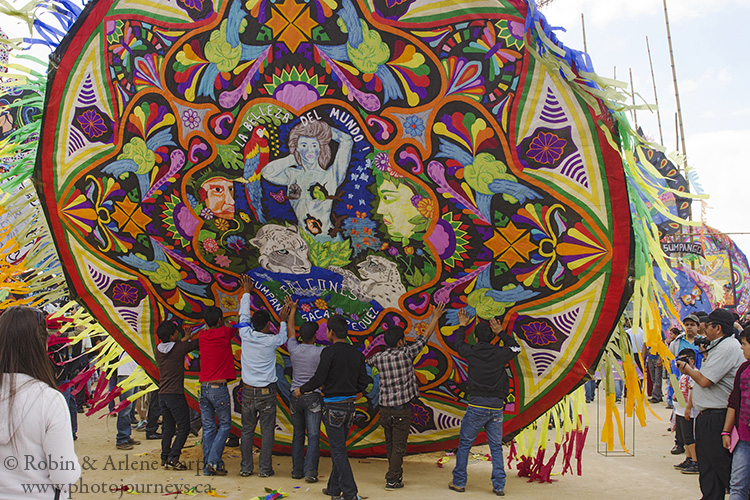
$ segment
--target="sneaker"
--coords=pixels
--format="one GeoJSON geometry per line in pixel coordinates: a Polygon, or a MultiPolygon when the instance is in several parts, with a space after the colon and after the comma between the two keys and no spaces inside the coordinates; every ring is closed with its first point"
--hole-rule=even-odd
{"type": "Polygon", "coordinates": [[[673,455],[678,455],[684,453],[684,451],[685,451],[683,446],[676,445],[671,449],[670,453],[673,455]]]}
{"type": "Polygon", "coordinates": [[[129,442],[124,442],[122,443],[118,443],[116,446],[117,449],[122,450],[131,450],[134,448],[132,444],[129,442]]]}
{"type": "Polygon", "coordinates": [[[451,482],[450,484],[449,482],[448,488],[451,490],[462,493],[465,492],[465,487],[460,487],[456,486],[451,482]]]}
{"type": "Polygon", "coordinates": [[[666,407],[668,409],[674,409],[674,408],[673,404],[667,404],[666,407]]]}
{"type": "Polygon", "coordinates": [[[167,469],[168,467],[168,460],[164,459],[161,459],[161,466],[163,469],[167,469]]]}
{"type": "Polygon", "coordinates": [[[388,490],[393,490],[401,488],[405,487],[404,486],[403,482],[400,480],[395,480],[393,481],[387,481],[385,485],[385,489],[388,490]]]}
{"type": "Polygon", "coordinates": [[[258,477],[261,478],[265,478],[273,476],[276,473],[272,470],[266,473],[262,472],[260,472],[258,473],[258,477]]]}
{"type": "Polygon", "coordinates": [[[674,465],[674,468],[678,470],[686,469],[687,468],[691,465],[692,461],[690,458],[686,458],[684,461],[678,464],[674,465]]]}
{"type": "Polygon", "coordinates": [[[188,468],[185,463],[181,462],[178,460],[170,460],[165,468],[177,471],[183,471],[188,470],[188,468]]]}
{"type": "Polygon", "coordinates": [[[140,445],[141,443],[140,441],[132,439],[132,437],[129,437],[128,440],[129,444],[134,445],[140,445]]]}
{"type": "Polygon", "coordinates": [[[322,491],[323,494],[327,496],[333,497],[337,497],[342,493],[334,493],[330,492],[327,488],[323,488],[322,491]]]}
{"type": "Polygon", "coordinates": [[[305,476],[305,481],[308,483],[314,483],[318,482],[318,477],[316,476],[305,476]]]}
{"type": "Polygon", "coordinates": [[[493,489],[493,493],[497,496],[505,496],[504,490],[497,490],[493,489]]]}
{"type": "Polygon", "coordinates": [[[137,431],[145,431],[145,429],[147,425],[147,421],[146,420],[142,420],[138,422],[134,429],[137,431]]]}
{"type": "Polygon", "coordinates": [[[149,440],[155,440],[160,439],[162,438],[162,434],[158,432],[154,432],[156,433],[150,433],[146,435],[146,439],[149,440]]]}
{"type": "Polygon", "coordinates": [[[696,462],[691,462],[691,464],[687,467],[686,468],[681,470],[681,473],[686,474],[699,474],[698,463],[696,462]]]}
{"type": "Polygon", "coordinates": [[[299,479],[303,479],[305,476],[301,474],[294,474],[294,473],[291,475],[292,479],[299,480],[299,479]]]}
{"type": "Polygon", "coordinates": [[[248,477],[252,475],[253,473],[253,471],[241,471],[240,474],[241,477],[248,477]]]}
{"type": "Polygon", "coordinates": [[[226,443],[225,444],[226,447],[239,447],[240,445],[240,438],[234,435],[230,435],[227,439],[226,443]]]}
{"type": "Polygon", "coordinates": [[[207,471],[208,471],[209,475],[213,475],[224,476],[228,474],[228,472],[224,467],[220,467],[210,464],[209,463],[206,467],[207,471]]]}

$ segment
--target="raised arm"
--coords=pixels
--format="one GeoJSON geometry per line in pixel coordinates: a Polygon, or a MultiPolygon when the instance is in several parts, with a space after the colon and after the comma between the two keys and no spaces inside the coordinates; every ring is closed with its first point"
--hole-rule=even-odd
{"type": "Polygon", "coordinates": [[[521,346],[512,335],[504,331],[502,327],[502,323],[496,318],[490,318],[489,324],[494,334],[498,336],[499,339],[503,341],[505,347],[510,349],[511,353],[510,360],[521,352],[521,346]]]}
{"type": "Polygon", "coordinates": [[[353,140],[352,136],[335,128],[331,128],[333,140],[337,141],[339,145],[336,155],[333,162],[332,168],[335,179],[336,186],[339,186],[343,180],[351,160],[351,156],[353,144],[353,140]]]}
{"type": "Polygon", "coordinates": [[[426,329],[422,335],[429,339],[436,329],[440,318],[441,318],[445,311],[446,303],[438,303],[434,309],[432,318],[426,329]]]}
{"type": "Polygon", "coordinates": [[[243,296],[241,297],[239,315],[239,322],[250,324],[251,319],[250,308],[250,294],[254,288],[254,286],[251,278],[245,274],[240,277],[240,282],[243,288],[243,296]]]}
{"type": "Polygon", "coordinates": [[[458,312],[459,327],[456,331],[456,339],[454,344],[456,352],[461,356],[466,357],[469,346],[466,342],[466,328],[470,322],[470,319],[465,309],[460,309],[458,312]]]}
{"type": "Polygon", "coordinates": [[[291,302],[291,297],[287,296],[284,301],[284,305],[281,310],[279,315],[279,319],[281,323],[287,322],[289,316],[292,300],[291,302]]]}
{"type": "Polygon", "coordinates": [[[296,326],[295,322],[296,316],[296,310],[298,305],[298,301],[292,301],[290,296],[285,299],[289,304],[289,312],[287,320],[287,331],[289,339],[295,338],[296,334],[296,326]]]}
{"type": "Polygon", "coordinates": [[[288,156],[271,161],[262,169],[261,176],[272,183],[280,185],[288,185],[289,183],[288,169],[297,166],[295,158],[293,154],[289,154],[288,156]]]}

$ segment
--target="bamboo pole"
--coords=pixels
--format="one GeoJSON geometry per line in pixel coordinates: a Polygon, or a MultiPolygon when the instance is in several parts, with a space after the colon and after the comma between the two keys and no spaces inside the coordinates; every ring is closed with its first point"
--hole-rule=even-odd
{"type": "Polygon", "coordinates": [[[581,19],[583,38],[583,42],[584,52],[588,53],[585,26],[584,15],[585,14],[581,13],[581,19]]]}
{"type": "Polygon", "coordinates": [[[654,93],[654,97],[656,108],[657,117],[659,134],[660,139],[660,143],[663,147],[664,143],[662,125],[659,106],[658,101],[657,89],[652,61],[648,36],[646,36],[646,41],[649,63],[654,93]]]}
{"type": "Polygon", "coordinates": [[[633,106],[632,112],[636,133],[638,130],[637,114],[635,107],[635,92],[634,88],[632,72],[632,68],[629,68],[630,87],[631,91],[631,98],[633,106]]]}
{"type": "Polygon", "coordinates": [[[663,0],[667,37],[674,85],[677,111],[677,117],[679,130],[680,142],[682,147],[683,161],[683,171],[687,164],[687,156],[681,106],[680,101],[676,71],[674,60],[672,41],[668,15],[667,4],[666,0],[663,0]]]}

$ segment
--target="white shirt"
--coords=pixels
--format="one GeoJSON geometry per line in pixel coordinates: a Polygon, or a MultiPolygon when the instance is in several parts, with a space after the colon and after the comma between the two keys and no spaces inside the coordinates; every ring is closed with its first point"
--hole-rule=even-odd
{"type": "MultiPolygon", "coordinates": [[[[277,381],[276,366],[276,349],[287,342],[287,322],[282,322],[277,334],[266,334],[255,331],[251,326],[245,326],[238,328],[242,344],[241,363],[242,380],[244,384],[255,387],[265,387],[277,381]]],[[[250,324],[250,295],[246,293],[241,297],[239,323],[250,324]]]]}
{"type": "Polygon", "coordinates": [[[59,485],[62,490],[61,498],[68,498],[68,485],[77,481],[81,474],[80,464],[75,452],[68,407],[62,394],[44,383],[24,374],[4,374],[0,386],[0,455],[4,461],[4,467],[0,467],[0,498],[22,498],[26,500],[44,499],[48,500],[54,497],[54,485],[59,485]],[[10,414],[8,397],[12,378],[15,380],[16,393],[10,414]],[[23,484],[33,485],[29,491],[24,490],[23,484]],[[12,470],[9,464],[16,464],[12,470]]]}

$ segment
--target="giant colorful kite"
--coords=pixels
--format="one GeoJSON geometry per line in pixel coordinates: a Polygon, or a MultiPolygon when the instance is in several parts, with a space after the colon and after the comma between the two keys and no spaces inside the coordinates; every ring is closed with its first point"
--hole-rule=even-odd
{"type": "MultiPolygon", "coordinates": [[[[253,306],[278,311],[285,295],[299,300],[301,318],[322,323],[332,312],[346,315],[355,345],[367,350],[389,324],[422,329],[435,302],[448,302],[450,313],[416,365],[422,397],[413,407],[412,451],[444,449],[457,441],[467,369],[453,349],[456,310],[464,307],[481,318],[498,317],[520,339],[525,351],[510,367],[514,397],[506,409],[506,433],[513,433],[529,424],[579,385],[587,369],[596,363],[623,306],[631,247],[630,209],[618,141],[625,130],[598,97],[606,95],[591,81],[586,59],[556,43],[544,18],[526,1],[468,0],[450,6],[426,1],[302,1],[118,0],[90,2],[52,57],[41,142],[34,176],[72,293],[154,378],[155,325],[169,318],[196,324],[205,305],[219,304],[230,317],[238,310],[238,276],[247,272],[257,283],[253,306]]],[[[361,454],[383,453],[375,386],[360,402],[349,448],[361,454]]],[[[288,449],[291,433],[286,392],[280,391],[278,447],[288,449]]],[[[191,362],[187,388],[196,397],[198,357],[191,362]]],[[[289,360],[281,357],[281,386],[288,384],[289,360]]]]}

